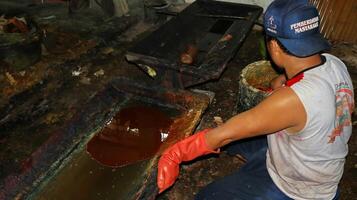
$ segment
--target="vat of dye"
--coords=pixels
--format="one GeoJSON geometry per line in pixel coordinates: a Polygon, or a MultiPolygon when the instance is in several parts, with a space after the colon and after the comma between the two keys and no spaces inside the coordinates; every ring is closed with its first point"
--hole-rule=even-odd
{"type": "Polygon", "coordinates": [[[63,199],[153,199],[157,193],[156,180],[157,163],[160,153],[175,142],[193,133],[194,130],[199,121],[202,114],[209,103],[209,97],[205,95],[177,89],[169,89],[158,86],[150,86],[138,83],[132,80],[124,78],[119,78],[112,81],[105,89],[94,96],[88,104],[83,107],[83,111],[77,115],[71,123],[68,128],[72,129],[72,134],[67,135],[62,132],[66,137],[67,142],[75,140],[78,142],[68,144],[64,143],[63,146],[58,146],[48,149],[44,154],[35,159],[42,162],[41,164],[51,164],[50,170],[43,174],[42,179],[37,181],[31,191],[30,198],[35,199],[54,199],[59,196],[63,199]],[[169,135],[165,141],[161,144],[156,153],[147,159],[138,161],[133,164],[120,167],[109,167],[101,164],[95,160],[87,153],[86,148],[88,142],[100,132],[117,113],[126,108],[131,108],[142,105],[157,109],[169,116],[172,121],[168,130],[169,135]],[[46,161],[42,158],[48,155],[49,150],[53,153],[61,153],[62,158],[55,158],[61,162],[46,161]]]}
{"type": "Polygon", "coordinates": [[[151,158],[155,155],[166,138],[162,135],[170,135],[170,131],[169,129],[173,121],[166,113],[153,106],[138,105],[123,108],[111,119],[106,123],[105,127],[90,140],[86,145],[86,149],[93,159],[105,166],[116,168],[134,163],[151,158]]]}

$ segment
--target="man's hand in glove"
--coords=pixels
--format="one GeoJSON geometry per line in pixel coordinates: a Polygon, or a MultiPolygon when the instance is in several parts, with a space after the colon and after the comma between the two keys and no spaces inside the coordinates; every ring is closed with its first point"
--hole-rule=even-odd
{"type": "Polygon", "coordinates": [[[167,149],[162,155],[159,161],[158,166],[158,170],[157,183],[160,193],[165,190],[172,185],[175,181],[179,174],[179,164],[184,161],[189,161],[194,159],[202,155],[205,155],[211,153],[217,153],[220,151],[215,151],[209,148],[207,145],[205,137],[206,133],[211,129],[206,129],[199,132],[175,144],[167,149]]]}

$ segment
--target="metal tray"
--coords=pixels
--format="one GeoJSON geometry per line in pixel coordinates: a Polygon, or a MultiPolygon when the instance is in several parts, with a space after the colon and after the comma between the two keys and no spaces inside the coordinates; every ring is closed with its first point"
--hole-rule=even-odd
{"type": "Polygon", "coordinates": [[[263,10],[261,7],[251,5],[223,2],[208,0],[197,0],[176,16],[146,37],[140,41],[127,52],[126,57],[129,62],[134,62],[142,69],[154,78],[159,80],[166,86],[184,88],[210,80],[219,78],[227,63],[234,55],[250,31],[253,25],[263,10]],[[180,54],[185,51],[188,45],[193,45],[198,48],[198,53],[194,62],[189,65],[180,63],[180,54]],[[233,36],[227,40],[227,35],[233,36]]]}

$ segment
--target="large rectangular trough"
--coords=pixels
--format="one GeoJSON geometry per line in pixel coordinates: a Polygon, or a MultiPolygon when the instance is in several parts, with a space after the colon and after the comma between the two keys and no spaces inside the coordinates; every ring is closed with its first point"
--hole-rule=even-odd
{"type": "MultiPolygon", "coordinates": [[[[158,156],[166,147],[178,140],[192,133],[197,125],[203,112],[209,103],[209,98],[205,95],[181,90],[167,89],[142,85],[125,78],[121,78],[115,80],[106,88],[92,99],[89,104],[85,106],[85,112],[81,113],[86,123],[93,123],[84,129],[83,136],[79,143],[75,145],[69,153],[63,154],[63,158],[58,162],[54,163],[51,168],[32,191],[30,197],[34,199],[127,199],[149,199],[154,197],[157,191],[156,186],[156,168],[158,156]],[[85,147],[89,140],[103,128],[108,120],[110,120],[116,113],[122,109],[134,105],[143,105],[157,108],[164,112],[171,117],[173,121],[170,127],[170,133],[167,139],[161,146],[157,154],[151,158],[137,163],[118,168],[106,167],[93,160],[86,151],[85,147]]],[[[80,120],[78,123],[85,122],[80,120]]]]}

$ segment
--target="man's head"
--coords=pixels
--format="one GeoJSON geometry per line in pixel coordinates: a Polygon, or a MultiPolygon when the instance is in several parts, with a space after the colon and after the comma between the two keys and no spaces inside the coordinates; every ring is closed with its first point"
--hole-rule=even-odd
{"type": "Polygon", "coordinates": [[[278,45],[282,46],[286,53],[291,54],[297,57],[307,57],[318,53],[329,48],[329,44],[320,33],[319,30],[320,21],[318,12],[316,8],[309,4],[307,0],[275,0],[270,4],[265,13],[264,18],[264,27],[267,37],[276,41],[278,45]]]}

